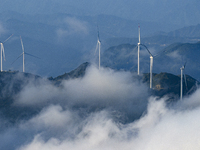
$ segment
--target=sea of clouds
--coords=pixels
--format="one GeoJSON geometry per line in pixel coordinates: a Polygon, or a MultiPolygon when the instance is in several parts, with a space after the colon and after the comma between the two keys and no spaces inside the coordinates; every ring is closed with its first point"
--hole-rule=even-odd
{"type": "Polygon", "coordinates": [[[200,127],[199,115],[200,111],[200,102],[199,98],[200,90],[198,90],[192,95],[172,105],[166,105],[167,96],[162,98],[150,96],[148,86],[136,79],[134,75],[129,72],[120,71],[116,71],[106,68],[101,68],[99,71],[95,66],[91,66],[87,69],[84,78],[64,80],[59,87],[44,79],[38,79],[40,80],[37,84],[33,82],[29,82],[14,99],[12,106],[19,109],[28,108],[38,110],[28,118],[16,120],[13,124],[8,124],[8,118],[1,118],[0,123],[1,128],[0,133],[0,149],[9,150],[61,150],[65,149],[80,150],[128,150],[132,149],[143,150],[156,150],[199,149],[200,135],[198,131],[200,127]]]}

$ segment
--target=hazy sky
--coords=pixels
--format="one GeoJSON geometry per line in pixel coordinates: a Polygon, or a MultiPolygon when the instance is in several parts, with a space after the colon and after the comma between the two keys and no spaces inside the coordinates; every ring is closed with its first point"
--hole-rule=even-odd
{"type": "Polygon", "coordinates": [[[100,0],[102,1],[92,0],[45,0],[41,1],[37,0],[28,0],[30,1],[22,0],[13,0],[15,1],[7,0],[3,0],[1,4],[1,11],[10,10],[19,11],[17,12],[33,14],[34,13],[55,13],[59,12],[72,14],[85,15],[89,15],[106,14],[113,15],[133,20],[138,20],[153,21],[160,22],[158,21],[167,22],[176,25],[188,25],[195,24],[199,23],[200,9],[199,11],[200,1],[196,0],[175,0],[177,1],[169,0],[100,0]]]}

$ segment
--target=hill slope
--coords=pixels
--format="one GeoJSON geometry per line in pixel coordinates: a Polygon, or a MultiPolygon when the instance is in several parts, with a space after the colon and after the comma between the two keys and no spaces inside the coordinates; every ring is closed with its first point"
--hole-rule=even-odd
{"type": "MultiPolygon", "coordinates": [[[[200,44],[199,42],[197,43],[175,43],[168,46],[158,53],[154,49],[150,47],[149,50],[151,51],[154,56],[155,54],[154,60],[153,71],[154,73],[167,72],[174,74],[180,74],[180,67],[187,62],[187,63],[186,67],[184,71],[198,80],[200,80],[199,74],[200,72],[200,63],[199,59],[200,51],[200,44]]],[[[130,70],[136,73],[137,69],[137,52],[138,54],[136,45],[125,44],[121,44],[121,45],[111,47],[104,51],[102,55],[102,65],[106,67],[110,67],[117,70],[123,69],[124,70],[130,70]]],[[[140,56],[140,67],[141,73],[144,73],[149,72],[149,66],[150,60],[149,55],[146,49],[142,46],[141,45],[140,56]]]]}

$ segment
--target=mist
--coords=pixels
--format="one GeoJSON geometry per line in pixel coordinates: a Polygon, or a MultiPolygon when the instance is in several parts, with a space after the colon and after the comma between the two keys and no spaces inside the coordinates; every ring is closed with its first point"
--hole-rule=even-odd
{"type": "Polygon", "coordinates": [[[200,90],[198,90],[192,95],[178,102],[171,106],[166,104],[167,97],[159,98],[150,96],[147,85],[139,81],[135,75],[124,71],[116,71],[106,68],[98,69],[92,65],[86,71],[85,76],[81,78],[65,80],[58,86],[54,85],[48,80],[40,78],[37,83],[33,80],[27,83],[25,87],[15,96],[11,107],[19,110],[24,109],[27,111],[35,110],[33,114],[26,118],[18,119],[13,123],[9,123],[9,118],[4,117],[1,112],[0,148],[7,150],[35,150],[40,149],[47,150],[71,149],[76,150],[80,149],[85,150],[116,149],[123,150],[130,149],[147,150],[152,149],[156,150],[165,149],[199,149],[199,140],[200,134],[197,132],[200,125],[199,117],[200,109],[200,103],[198,100],[200,90]]]}

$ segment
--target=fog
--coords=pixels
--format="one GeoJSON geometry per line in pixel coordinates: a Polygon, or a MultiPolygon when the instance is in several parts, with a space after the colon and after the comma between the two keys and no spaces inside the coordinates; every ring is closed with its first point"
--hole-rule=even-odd
{"type": "Polygon", "coordinates": [[[165,104],[167,97],[159,98],[150,96],[147,85],[140,82],[137,77],[129,72],[117,71],[105,68],[98,69],[93,65],[86,69],[86,73],[83,78],[64,80],[59,87],[54,85],[49,81],[45,79],[40,79],[36,82],[29,82],[18,95],[14,97],[13,107],[20,109],[28,108],[37,110],[34,114],[24,119],[18,119],[13,123],[9,123],[9,118],[1,117],[0,126],[1,126],[0,135],[0,148],[6,150],[35,150],[40,149],[45,150],[78,149],[86,150],[114,149],[125,150],[134,149],[141,150],[190,149],[198,149],[199,145],[200,133],[198,132],[200,125],[199,117],[200,109],[199,94],[200,96],[200,90],[198,90],[192,95],[172,105],[165,104]]]}
{"type": "Polygon", "coordinates": [[[22,13],[23,14],[45,14],[60,13],[64,13],[80,15],[97,15],[102,14],[118,16],[123,18],[135,20],[142,20],[169,23],[175,25],[188,25],[200,23],[198,21],[199,11],[198,12],[199,1],[193,0],[192,1],[180,0],[174,1],[170,0],[166,1],[152,0],[143,1],[135,0],[111,0],[107,1],[105,0],[99,1],[87,0],[83,1],[77,0],[72,1],[56,0],[47,1],[47,0],[40,1],[36,0],[31,0],[27,1],[23,0],[14,1],[8,0],[2,0],[1,3],[1,11],[6,11],[10,10],[22,13]]]}

